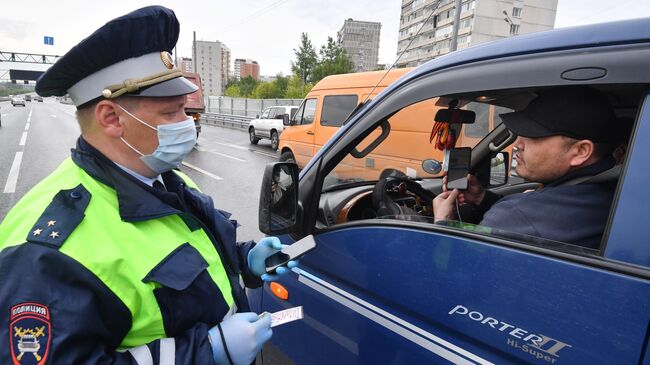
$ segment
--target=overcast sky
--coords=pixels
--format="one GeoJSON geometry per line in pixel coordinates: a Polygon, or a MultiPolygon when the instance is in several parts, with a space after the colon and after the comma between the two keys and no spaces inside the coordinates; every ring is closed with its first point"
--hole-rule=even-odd
{"type": "MultiPolygon", "coordinates": [[[[143,6],[154,4],[164,5],[174,10],[181,24],[181,32],[177,49],[180,56],[191,56],[192,31],[197,31],[197,40],[222,41],[231,50],[232,58],[249,58],[259,62],[262,75],[289,74],[294,48],[298,47],[301,32],[307,32],[317,49],[325,42],[328,36],[335,38],[345,19],[382,22],[379,56],[379,63],[392,63],[396,56],[401,0],[234,0],[230,1],[216,0],[195,1],[189,0],[168,0],[156,2],[132,0],[93,1],[89,0],[28,0],[24,1],[12,1],[4,6],[0,16],[0,50],[18,52],[61,55],[107,21],[143,6]],[[55,37],[53,46],[43,45],[44,35],[55,37]]],[[[650,17],[650,0],[559,0],[555,27],[561,27],[640,17],[650,17]]],[[[9,68],[6,64],[0,64],[0,72],[9,68]]]]}

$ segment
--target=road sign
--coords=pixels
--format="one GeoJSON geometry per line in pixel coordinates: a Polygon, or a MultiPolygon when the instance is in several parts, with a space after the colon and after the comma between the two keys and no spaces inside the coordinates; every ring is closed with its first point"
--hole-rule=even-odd
{"type": "Polygon", "coordinates": [[[44,36],[44,44],[49,45],[53,45],[54,41],[54,37],[44,36]]]}

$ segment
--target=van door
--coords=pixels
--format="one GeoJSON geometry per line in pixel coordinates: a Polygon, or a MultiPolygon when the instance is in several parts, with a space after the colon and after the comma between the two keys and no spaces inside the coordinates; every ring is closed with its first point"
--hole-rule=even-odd
{"type": "Polygon", "coordinates": [[[343,125],[350,113],[354,110],[358,103],[358,97],[355,93],[350,95],[328,95],[323,98],[323,104],[320,115],[319,126],[315,138],[315,154],[319,151],[339,129],[343,125]]]}
{"type": "Polygon", "coordinates": [[[608,270],[536,253],[493,244],[477,238],[461,237],[448,231],[418,228],[413,224],[395,224],[382,226],[361,224],[332,230],[316,237],[318,249],[301,259],[299,274],[279,280],[289,293],[289,301],[281,301],[265,287],[264,310],[272,312],[302,304],[305,312],[305,319],[275,330],[273,342],[279,351],[296,363],[327,364],[334,358],[339,364],[429,364],[433,363],[492,364],[516,363],[563,364],[587,363],[592,364],[637,363],[644,349],[650,306],[649,297],[650,281],[608,270]]]}
{"type": "Polygon", "coordinates": [[[304,167],[314,154],[314,144],[315,126],[314,121],[318,99],[316,98],[311,98],[305,100],[296,113],[292,122],[291,127],[286,130],[289,131],[289,146],[293,152],[297,163],[300,168],[304,167]]]}

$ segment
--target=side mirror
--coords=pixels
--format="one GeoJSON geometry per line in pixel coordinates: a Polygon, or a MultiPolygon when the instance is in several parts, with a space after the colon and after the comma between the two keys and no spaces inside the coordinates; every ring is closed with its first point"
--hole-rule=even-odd
{"type": "Polygon", "coordinates": [[[264,172],[260,194],[259,207],[259,230],[265,234],[274,235],[288,233],[296,230],[299,226],[298,183],[298,166],[292,162],[275,162],[267,165],[264,172]]]}
{"type": "Polygon", "coordinates": [[[283,125],[285,126],[289,126],[290,124],[290,120],[288,115],[286,114],[284,114],[282,120],[283,118],[283,125]]]}
{"type": "Polygon", "coordinates": [[[473,169],[472,173],[474,174],[484,187],[489,188],[501,186],[507,183],[509,174],[508,174],[510,163],[509,153],[501,151],[502,152],[494,152],[490,154],[488,158],[483,159],[476,168],[473,169]]]}
{"type": "Polygon", "coordinates": [[[490,173],[489,186],[492,187],[504,185],[508,182],[508,167],[510,163],[509,156],[510,155],[506,152],[493,153],[490,159],[490,173]]]}

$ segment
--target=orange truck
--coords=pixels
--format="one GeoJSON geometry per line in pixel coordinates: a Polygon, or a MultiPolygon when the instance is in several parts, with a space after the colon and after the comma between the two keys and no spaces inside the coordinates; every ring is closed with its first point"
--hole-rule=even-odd
{"type": "MultiPolygon", "coordinates": [[[[392,83],[411,70],[409,67],[387,71],[366,72],[328,76],[316,84],[307,95],[300,107],[288,123],[280,137],[279,149],[281,161],[295,161],[301,170],[309,161],[343,125],[350,114],[362,101],[373,98],[392,83]]],[[[422,177],[431,175],[423,170],[422,164],[424,160],[434,159],[442,163],[444,158],[443,151],[436,148],[435,141],[430,141],[436,113],[440,110],[448,108],[450,100],[432,98],[408,106],[388,119],[391,129],[388,139],[361,160],[348,155],[336,172],[339,178],[347,176],[362,176],[368,179],[377,179],[384,170],[398,170],[412,177],[422,177]]],[[[463,124],[456,141],[456,147],[472,147],[500,122],[497,111],[493,107],[486,104],[470,103],[458,107],[476,112],[476,120],[474,124],[463,124]]],[[[368,136],[367,141],[376,140],[380,133],[379,129],[368,136]]],[[[359,146],[364,148],[365,141],[359,146]]]]}
{"type": "Polygon", "coordinates": [[[185,109],[185,113],[193,118],[195,124],[197,136],[197,139],[201,131],[201,126],[200,122],[201,114],[205,112],[205,104],[202,89],[201,79],[199,74],[195,73],[183,73],[184,77],[193,83],[198,87],[198,90],[193,93],[188,95],[187,101],[185,109]]]}

